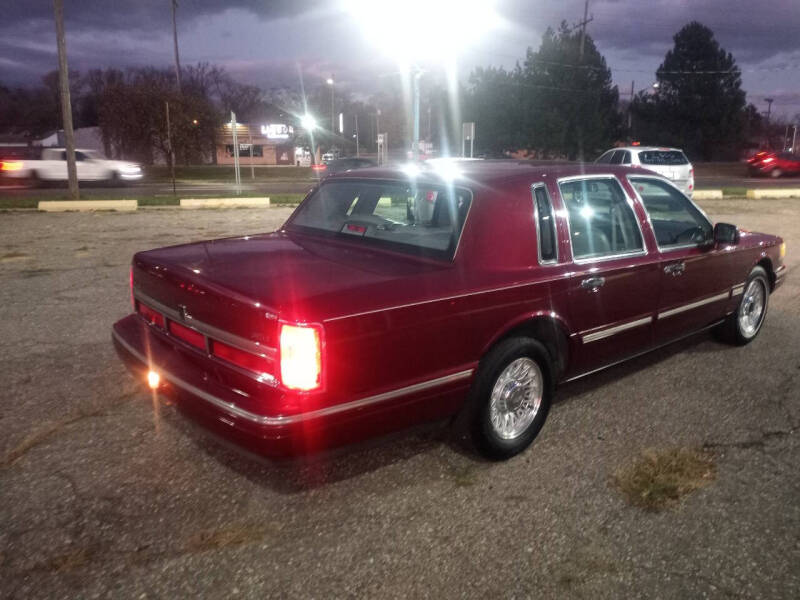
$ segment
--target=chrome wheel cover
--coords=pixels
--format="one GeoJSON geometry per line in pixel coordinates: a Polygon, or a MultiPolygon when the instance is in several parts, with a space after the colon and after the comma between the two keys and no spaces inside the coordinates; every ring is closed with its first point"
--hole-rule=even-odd
{"type": "Polygon", "coordinates": [[[742,335],[747,338],[751,338],[755,336],[759,329],[763,321],[766,303],[766,286],[762,278],[756,278],[751,281],[747,287],[744,293],[738,309],[738,324],[742,335]]]}
{"type": "Polygon", "coordinates": [[[516,359],[506,366],[496,380],[491,392],[489,408],[489,418],[493,430],[500,438],[509,440],[517,438],[525,432],[534,420],[541,405],[543,389],[543,377],[539,367],[535,361],[527,357],[522,357],[516,359]]]}

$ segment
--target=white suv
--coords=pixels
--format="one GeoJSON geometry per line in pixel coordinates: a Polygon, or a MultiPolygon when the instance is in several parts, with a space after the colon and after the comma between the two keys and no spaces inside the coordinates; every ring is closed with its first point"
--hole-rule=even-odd
{"type": "Polygon", "coordinates": [[[693,167],[681,149],[674,148],[634,146],[609,149],[594,162],[598,164],[607,164],[640,167],[650,170],[671,180],[682,192],[691,197],[694,190],[694,172],[693,167]]]}

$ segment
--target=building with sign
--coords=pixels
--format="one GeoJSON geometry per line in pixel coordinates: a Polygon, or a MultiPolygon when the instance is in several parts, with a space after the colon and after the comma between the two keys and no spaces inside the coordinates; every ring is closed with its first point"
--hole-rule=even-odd
{"type": "MultiPolygon", "coordinates": [[[[239,147],[239,159],[240,165],[295,165],[295,135],[294,128],[290,125],[277,123],[259,124],[240,124],[236,124],[236,135],[239,147]]],[[[227,123],[218,131],[216,145],[216,164],[234,164],[233,132],[231,123],[227,123]]]]}

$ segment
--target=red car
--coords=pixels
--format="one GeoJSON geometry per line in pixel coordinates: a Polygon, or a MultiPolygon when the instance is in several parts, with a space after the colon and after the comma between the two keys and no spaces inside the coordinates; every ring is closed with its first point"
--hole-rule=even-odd
{"type": "Polygon", "coordinates": [[[800,156],[789,152],[782,152],[778,153],[761,151],[756,154],[748,160],[748,171],[750,176],[757,176],[768,175],[775,178],[785,175],[795,175],[800,174],[800,156]]]}
{"type": "Polygon", "coordinates": [[[632,168],[603,165],[536,166],[511,162],[457,161],[424,168],[358,170],[330,177],[311,192],[278,232],[180,245],[135,254],[131,272],[133,313],[114,324],[112,336],[121,355],[155,387],[170,390],[184,408],[215,430],[270,455],[291,455],[342,444],[425,421],[457,416],[456,423],[467,424],[478,447],[491,458],[506,458],[526,448],[542,428],[558,385],[713,325],[731,342],[744,345],[759,334],[771,292],[782,283],[784,247],[781,238],[712,222],[667,179],[632,168]]]}

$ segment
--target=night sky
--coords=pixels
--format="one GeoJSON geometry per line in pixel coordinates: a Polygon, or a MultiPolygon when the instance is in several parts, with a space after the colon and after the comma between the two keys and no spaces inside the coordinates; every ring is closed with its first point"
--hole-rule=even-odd
{"type": "MultiPolygon", "coordinates": [[[[204,61],[225,66],[236,78],[265,88],[297,83],[298,63],[308,83],[335,75],[338,84],[354,93],[371,93],[395,70],[393,62],[366,40],[362,30],[342,7],[342,0],[320,2],[272,0],[180,0],[178,12],[181,63],[188,64],[204,61]]],[[[629,93],[632,79],[637,90],[650,86],[677,29],[694,19],[710,27],[723,47],[733,54],[741,70],[749,101],[765,112],[764,96],[775,98],[772,114],[789,118],[800,113],[800,0],[591,0],[589,12],[594,18],[587,30],[605,57],[623,98],[629,93]]],[[[173,61],[170,0],[64,0],[70,68],[84,71],[92,67],[155,65],[170,66],[173,61]]],[[[496,9],[501,18],[499,25],[481,36],[459,54],[459,73],[463,80],[474,66],[513,66],[529,46],[537,48],[544,30],[565,20],[573,24],[583,17],[583,0],[497,0],[496,9]]],[[[0,0],[0,82],[10,85],[35,83],[42,74],[57,67],[51,0],[0,0]]],[[[402,32],[386,22],[385,43],[402,43],[402,32]]]]}

